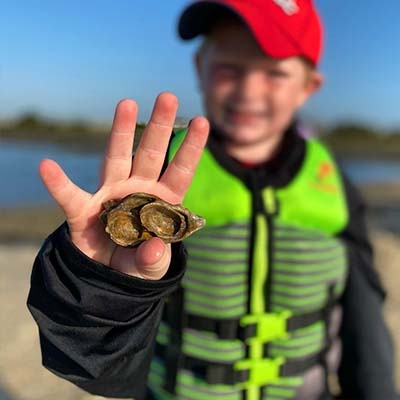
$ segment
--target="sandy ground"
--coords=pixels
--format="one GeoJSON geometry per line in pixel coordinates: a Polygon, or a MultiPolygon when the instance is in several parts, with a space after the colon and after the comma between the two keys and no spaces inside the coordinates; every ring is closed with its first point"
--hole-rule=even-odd
{"type": "MultiPolygon", "coordinates": [[[[56,211],[50,210],[54,218],[41,226],[36,221],[45,221],[39,216],[50,213],[45,210],[34,210],[34,215],[8,210],[7,214],[3,211],[0,226],[0,323],[2,328],[0,332],[0,400],[91,400],[104,398],[89,395],[69,383],[54,376],[41,366],[37,329],[25,305],[28,291],[31,266],[44,232],[48,232],[50,227],[59,223],[61,215],[56,211]],[[19,230],[15,228],[15,221],[19,221],[21,215],[31,221],[36,228],[19,230]]],[[[375,186],[362,188],[371,206],[369,214],[371,235],[375,248],[376,264],[389,295],[385,307],[385,316],[396,345],[396,380],[400,390],[400,293],[399,289],[400,277],[400,185],[375,186]]]]}

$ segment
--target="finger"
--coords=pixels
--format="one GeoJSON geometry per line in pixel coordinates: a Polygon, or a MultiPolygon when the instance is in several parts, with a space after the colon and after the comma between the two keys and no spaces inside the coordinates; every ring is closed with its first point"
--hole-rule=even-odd
{"type": "Polygon", "coordinates": [[[103,167],[101,177],[101,185],[108,185],[128,179],[131,169],[134,134],[137,116],[137,107],[136,102],[126,99],[119,102],[116,108],[113,124],[103,163],[103,167]]]}
{"type": "Polygon", "coordinates": [[[131,175],[139,179],[148,180],[158,180],[165,157],[170,137],[173,129],[176,113],[178,106],[178,99],[171,93],[161,93],[156,100],[150,120],[144,131],[135,154],[133,162],[131,175]]]}
{"type": "Polygon", "coordinates": [[[197,117],[191,121],[191,123],[185,138],[183,142],[169,165],[159,181],[177,196],[178,196],[178,200],[182,200],[190,184],[197,165],[207,140],[209,129],[208,120],[202,117],[197,117]]]}
{"type": "Polygon", "coordinates": [[[48,159],[41,160],[39,167],[39,172],[42,180],[48,191],[63,210],[67,219],[72,219],[81,211],[91,195],[81,189],[71,181],[59,165],[55,161],[48,159]]]}
{"type": "Polygon", "coordinates": [[[128,249],[118,248],[110,263],[111,267],[125,273],[139,278],[153,280],[161,279],[166,273],[170,264],[171,252],[170,246],[165,244],[160,238],[153,238],[144,242],[136,249],[128,249]],[[115,262],[116,266],[113,265],[115,262]]]}

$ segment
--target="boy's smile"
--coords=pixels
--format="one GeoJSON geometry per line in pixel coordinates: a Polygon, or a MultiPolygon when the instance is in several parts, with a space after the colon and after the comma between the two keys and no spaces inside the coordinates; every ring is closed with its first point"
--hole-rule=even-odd
{"type": "Polygon", "coordinates": [[[205,109],[212,126],[218,130],[226,140],[225,145],[231,155],[244,160],[260,161],[272,154],[297,110],[318,87],[321,82],[321,76],[297,56],[284,59],[274,59],[269,57],[260,49],[252,35],[242,23],[228,21],[222,24],[218,24],[207,38],[197,54],[197,68],[205,109]]]}

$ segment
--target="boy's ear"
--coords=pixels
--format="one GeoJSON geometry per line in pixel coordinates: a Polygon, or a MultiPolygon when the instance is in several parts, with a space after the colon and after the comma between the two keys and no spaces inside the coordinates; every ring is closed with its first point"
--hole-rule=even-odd
{"type": "Polygon", "coordinates": [[[324,76],[320,72],[315,69],[313,69],[309,74],[306,85],[307,91],[310,96],[321,88],[324,82],[324,76]]]}
{"type": "Polygon", "coordinates": [[[314,69],[307,71],[307,75],[304,90],[301,95],[298,102],[298,107],[301,107],[310,97],[311,96],[321,88],[324,82],[324,78],[322,74],[318,71],[314,69]]]}

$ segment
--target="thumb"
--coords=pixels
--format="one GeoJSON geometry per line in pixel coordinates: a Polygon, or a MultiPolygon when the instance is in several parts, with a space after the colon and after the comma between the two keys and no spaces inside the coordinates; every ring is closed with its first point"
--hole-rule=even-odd
{"type": "Polygon", "coordinates": [[[42,159],[39,165],[39,173],[44,184],[51,195],[63,210],[68,220],[71,219],[84,208],[90,197],[90,194],[84,191],[72,182],[57,162],[49,159],[42,159]]]}
{"type": "Polygon", "coordinates": [[[171,258],[171,246],[165,244],[160,238],[152,238],[152,239],[145,241],[132,251],[127,253],[125,248],[120,250],[125,250],[123,260],[118,256],[118,267],[112,265],[116,260],[115,253],[110,266],[122,272],[141,279],[152,280],[157,280],[162,278],[166,273],[170,264],[171,258]]]}

